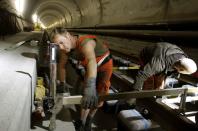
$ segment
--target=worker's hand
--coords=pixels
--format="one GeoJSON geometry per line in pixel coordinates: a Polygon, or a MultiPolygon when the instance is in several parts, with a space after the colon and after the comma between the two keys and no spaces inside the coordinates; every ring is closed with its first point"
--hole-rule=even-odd
{"type": "Polygon", "coordinates": [[[58,93],[64,93],[65,91],[65,89],[64,82],[61,82],[57,84],[56,91],[58,93]]]}
{"type": "Polygon", "coordinates": [[[85,84],[84,92],[83,93],[83,97],[81,103],[82,107],[85,109],[92,108],[96,108],[98,104],[98,97],[96,91],[96,78],[88,78],[85,84]]]}

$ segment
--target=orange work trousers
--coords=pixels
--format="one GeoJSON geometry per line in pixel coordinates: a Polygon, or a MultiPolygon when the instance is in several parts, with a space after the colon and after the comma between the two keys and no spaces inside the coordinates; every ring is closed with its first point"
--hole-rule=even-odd
{"type": "Polygon", "coordinates": [[[106,94],[108,94],[110,86],[111,85],[110,80],[112,75],[113,61],[111,58],[109,61],[98,67],[97,72],[96,88],[99,95],[106,94]]]}

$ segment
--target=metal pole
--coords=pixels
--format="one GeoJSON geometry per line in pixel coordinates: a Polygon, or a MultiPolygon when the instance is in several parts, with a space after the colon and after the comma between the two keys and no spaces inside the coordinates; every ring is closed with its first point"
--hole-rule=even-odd
{"type": "Polygon", "coordinates": [[[187,93],[188,89],[186,89],[188,88],[184,89],[184,92],[181,96],[180,106],[179,107],[180,111],[184,113],[185,111],[186,105],[186,101],[187,93]]]}
{"type": "Polygon", "coordinates": [[[52,115],[50,119],[50,123],[49,128],[50,131],[54,131],[54,130],[56,127],[56,84],[57,68],[57,56],[58,46],[52,43],[50,45],[50,96],[53,98],[54,102],[54,106],[52,110],[52,115]]]}
{"type": "Polygon", "coordinates": [[[57,59],[56,61],[57,56],[57,52],[58,46],[54,44],[50,44],[50,97],[51,95],[54,99],[55,101],[56,95],[56,83],[57,69],[57,59]]]}

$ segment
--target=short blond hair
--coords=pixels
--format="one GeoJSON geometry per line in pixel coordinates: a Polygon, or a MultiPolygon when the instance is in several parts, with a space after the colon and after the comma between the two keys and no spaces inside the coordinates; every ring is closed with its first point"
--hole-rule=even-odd
{"type": "Polygon", "coordinates": [[[60,35],[65,35],[69,32],[64,28],[60,27],[57,27],[53,29],[50,35],[50,38],[52,42],[54,38],[54,37],[59,34],[60,35]]]}

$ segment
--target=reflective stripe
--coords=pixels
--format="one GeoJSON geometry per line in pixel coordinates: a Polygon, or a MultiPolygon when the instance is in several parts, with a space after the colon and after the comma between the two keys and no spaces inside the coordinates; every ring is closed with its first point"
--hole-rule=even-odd
{"type": "Polygon", "coordinates": [[[109,51],[99,62],[98,60],[97,66],[100,66],[105,59],[109,56],[109,51]]]}
{"type": "Polygon", "coordinates": [[[55,48],[52,48],[52,61],[56,60],[55,59],[55,48]]]}

